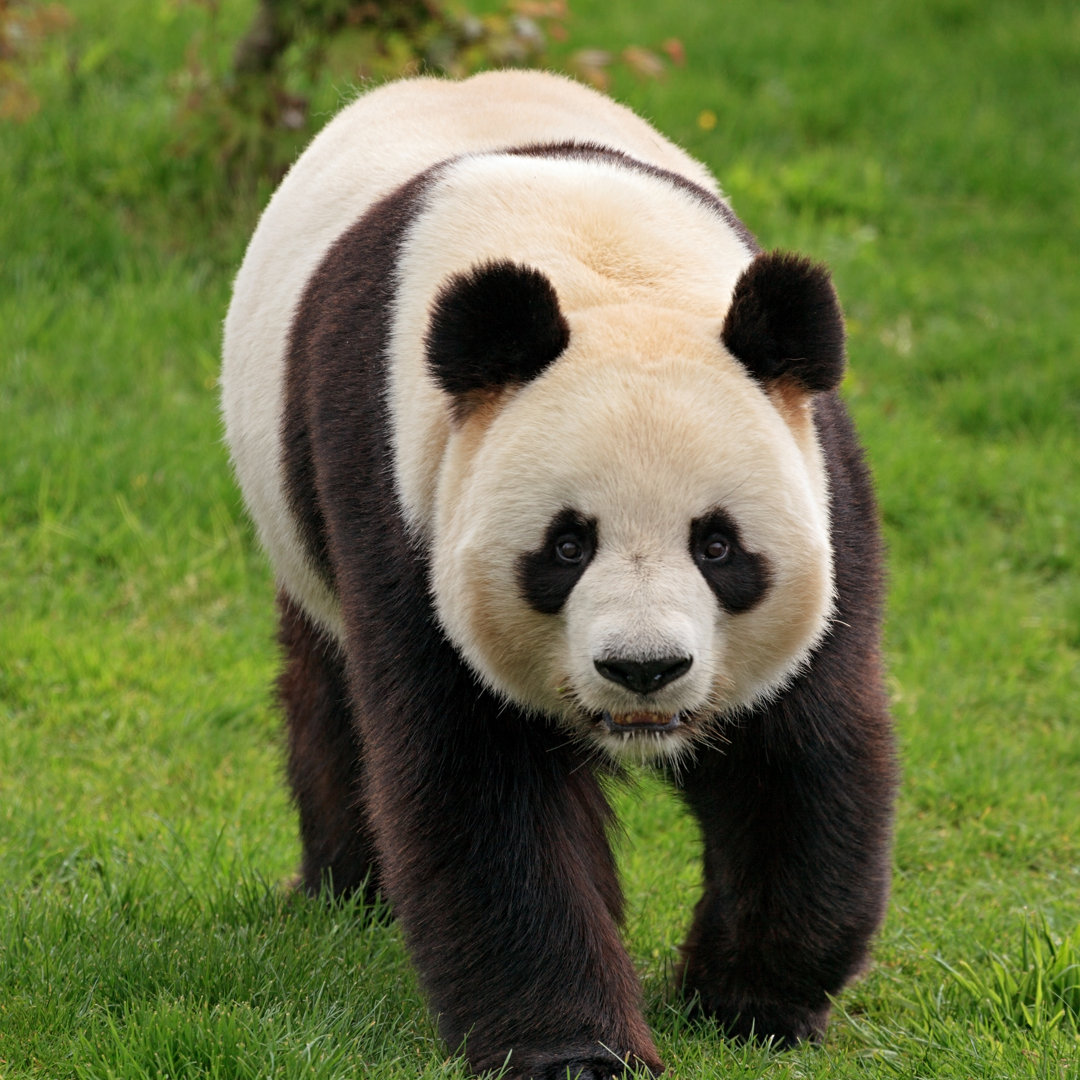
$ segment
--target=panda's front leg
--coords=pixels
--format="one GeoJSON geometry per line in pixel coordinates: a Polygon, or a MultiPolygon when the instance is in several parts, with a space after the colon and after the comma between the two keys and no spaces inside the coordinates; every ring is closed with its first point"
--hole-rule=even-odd
{"type": "Polygon", "coordinates": [[[782,1044],[823,1037],[831,999],[865,963],[869,941],[884,915],[889,883],[889,851],[895,775],[890,723],[876,687],[851,688],[850,698],[824,696],[804,677],[785,697],[739,721],[726,748],[706,751],[682,780],[684,796],[703,827],[705,886],[686,945],[680,979],[685,994],[729,1035],[775,1039],[782,1044]]]}
{"type": "Polygon", "coordinates": [[[587,1080],[623,1075],[625,1067],[662,1069],[641,1011],[639,982],[617,932],[623,903],[605,830],[611,813],[599,785],[562,738],[541,731],[513,711],[479,707],[460,719],[443,715],[407,726],[383,727],[368,740],[368,808],[379,851],[383,885],[403,928],[410,954],[450,1049],[462,1048],[475,1072],[508,1066],[507,1077],[587,1080]]]}

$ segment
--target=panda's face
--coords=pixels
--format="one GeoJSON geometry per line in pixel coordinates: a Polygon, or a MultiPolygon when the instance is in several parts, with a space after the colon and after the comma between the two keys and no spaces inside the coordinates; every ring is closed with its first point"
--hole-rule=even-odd
{"type": "Polygon", "coordinates": [[[778,689],[798,670],[825,629],[831,607],[832,573],[822,468],[804,401],[781,410],[720,344],[714,323],[691,324],[627,307],[592,311],[574,320],[568,346],[557,361],[525,386],[494,393],[471,409],[454,431],[439,479],[432,549],[434,594],[442,625],[475,671],[496,691],[618,756],[674,758],[715,731],[718,719],[778,689]]]}

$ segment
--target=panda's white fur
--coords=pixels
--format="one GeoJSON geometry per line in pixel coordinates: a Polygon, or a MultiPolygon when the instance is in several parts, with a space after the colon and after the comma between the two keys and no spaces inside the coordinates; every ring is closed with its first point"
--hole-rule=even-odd
{"type": "Polygon", "coordinates": [[[455,83],[423,79],[389,85],[363,96],[330,123],[288,175],[263,217],[238,276],[226,325],[223,398],[228,440],[245,498],[284,590],[324,629],[344,642],[341,606],[313,565],[290,510],[281,461],[285,358],[291,319],[307,282],[334,240],[381,197],[428,167],[445,161],[399,251],[388,363],[394,477],[401,513],[431,559],[433,596],[441,625],[487,685],[523,707],[552,716],[616,754],[677,756],[695,738],[709,736],[708,718],[733,712],[779,690],[804,664],[830,621],[833,585],[826,478],[806,395],[786,386],[769,394],[726,350],[719,334],[737,280],[755,256],[734,227],[687,189],[656,174],[602,161],[496,153],[501,148],[572,141],[598,143],[717,191],[709,173],[632,113],[570,81],[534,73],[499,73],[455,83]],[[429,370],[424,346],[436,297],[454,275],[500,259],[541,270],[553,285],[571,334],[566,352],[536,379],[460,416],[429,370]],[[552,517],[569,506],[598,521],[599,549],[559,615],[540,614],[524,602],[516,583],[516,558],[540,545],[552,517]],[[687,549],[689,522],[718,505],[736,520],[744,547],[768,558],[771,587],[752,610],[730,615],[719,605],[687,549]],[[648,712],[688,720],[665,735],[635,736],[595,723],[601,714],[619,717],[642,712],[640,696],[599,675],[594,661],[609,657],[693,657],[688,673],[648,697],[648,712]]]}

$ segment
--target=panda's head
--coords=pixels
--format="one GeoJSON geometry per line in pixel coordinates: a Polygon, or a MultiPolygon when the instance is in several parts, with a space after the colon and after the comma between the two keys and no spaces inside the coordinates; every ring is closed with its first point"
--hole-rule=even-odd
{"type": "Polygon", "coordinates": [[[426,340],[428,366],[453,405],[453,430],[438,479],[431,543],[434,597],[443,627],[474,670],[497,692],[621,757],[676,759],[698,739],[709,739],[720,719],[780,689],[798,671],[825,630],[831,613],[833,582],[825,476],[809,407],[814,393],[836,387],[844,369],[843,323],[827,271],[803,259],[776,253],[758,255],[740,277],[724,323],[639,304],[588,308],[567,317],[549,280],[537,270],[508,263],[486,264],[446,282],[436,301],[426,340]]]}

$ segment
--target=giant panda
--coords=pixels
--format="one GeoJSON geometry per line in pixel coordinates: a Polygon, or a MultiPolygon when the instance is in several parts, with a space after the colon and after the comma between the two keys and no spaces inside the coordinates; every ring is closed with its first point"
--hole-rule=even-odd
{"type": "Polygon", "coordinates": [[[506,1065],[510,1077],[603,1077],[663,1068],[642,1012],[640,984],[619,936],[624,903],[608,841],[607,775],[641,763],[666,775],[701,825],[704,882],[674,978],[690,1007],[731,1037],[821,1038],[833,996],[861,967],[887,901],[894,755],[879,655],[882,559],[873,493],[856,437],[837,391],[845,368],[843,317],[826,268],[791,253],[761,250],[705,169],[627,109],[563,77],[506,71],[454,82],[422,77],[375,88],[342,110],[293,166],[262,216],[237,277],[224,331],[223,412],[235,474],[276,574],[283,664],[278,690],[288,723],[288,775],[299,812],[305,889],[379,893],[390,903],[443,1036],[478,1072],[506,1065]]]}

